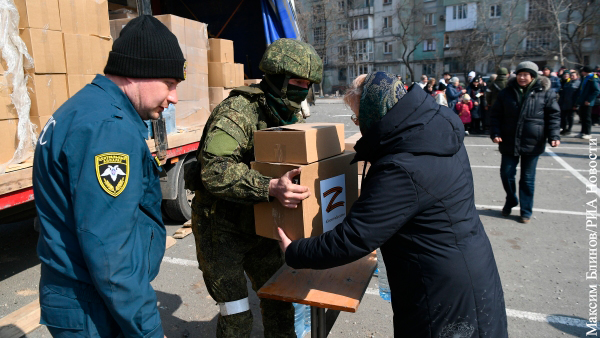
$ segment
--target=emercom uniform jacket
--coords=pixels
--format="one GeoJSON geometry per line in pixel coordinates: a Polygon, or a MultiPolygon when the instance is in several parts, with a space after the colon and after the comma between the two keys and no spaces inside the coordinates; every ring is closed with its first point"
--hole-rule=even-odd
{"type": "Polygon", "coordinates": [[[355,160],[364,160],[371,163],[359,197],[342,223],[330,231],[317,237],[292,241],[285,254],[287,264],[294,268],[325,269],[346,264],[365,256],[380,246],[387,269],[394,313],[394,337],[483,337],[490,338],[507,337],[507,323],[502,287],[491,245],[475,208],[473,178],[464,144],[464,127],[459,117],[449,108],[438,105],[432,97],[413,85],[394,107],[357,142],[355,160]]]}
{"type": "Polygon", "coordinates": [[[541,155],[545,150],[546,139],[549,143],[553,140],[560,140],[560,110],[555,92],[550,90],[551,84],[549,79],[540,75],[521,103],[521,95],[516,78],[510,79],[506,88],[501,91],[491,111],[491,131],[490,136],[492,140],[496,137],[501,137],[503,141],[499,145],[500,154],[517,156],[522,155],[541,155]]]}
{"type": "MultiPolygon", "coordinates": [[[[43,129],[36,147],[33,174],[35,202],[41,224],[38,251],[42,267],[40,287],[41,323],[51,327],[75,330],[85,330],[87,318],[98,314],[89,313],[86,303],[103,304],[118,326],[117,330],[127,337],[164,337],[155,293],[150,283],[158,274],[165,247],[165,231],[160,209],[162,196],[158,176],[161,169],[153,158],[145,142],[146,126],[123,91],[106,77],[98,75],[95,79],[59,108],[43,129]]],[[[119,332],[112,331],[103,336],[115,337],[119,332]]]]}

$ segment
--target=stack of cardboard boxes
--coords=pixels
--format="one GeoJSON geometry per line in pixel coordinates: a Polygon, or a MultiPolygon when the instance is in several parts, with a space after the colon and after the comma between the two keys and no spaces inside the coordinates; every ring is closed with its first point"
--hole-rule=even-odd
{"type": "Polygon", "coordinates": [[[209,98],[211,111],[222,101],[229,96],[231,88],[242,86],[244,85],[244,69],[243,64],[238,64],[234,63],[234,50],[233,41],[224,39],[209,39],[208,68],[209,98]]]}
{"type": "MultiPolygon", "coordinates": [[[[19,33],[34,61],[34,68],[25,69],[28,76],[28,89],[31,101],[30,118],[40,131],[57,108],[86,84],[90,82],[96,73],[102,73],[112,42],[109,34],[108,5],[107,0],[14,0],[20,17],[19,33]]],[[[4,163],[11,159],[18,143],[16,136],[18,121],[17,111],[11,103],[9,96],[9,89],[0,94],[0,128],[3,132],[0,141],[2,148],[0,152],[0,163],[4,163]]],[[[0,81],[5,88],[10,88],[8,81],[0,76],[0,81]]],[[[5,72],[1,66],[0,71],[5,72]]]]}
{"type": "MultiPolygon", "coordinates": [[[[155,17],[159,20],[176,36],[187,63],[186,79],[177,86],[178,102],[175,106],[176,123],[177,129],[185,129],[203,125],[209,117],[209,107],[208,72],[208,41],[206,24],[173,15],[159,15],[155,17]]],[[[110,31],[115,40],[123,28],[132,18],[110,20],[110,31]]]]}
{"type": "Polygon", "coordinates": [[[252,168],[269,177],[280,177],[290,170],[302,168],[301,174],[293,179],[294,183],[308,187],[312,194],[295,209],[285,208],[278,200],[256,204],[254,208],[256,233],[261,236],[278,239],[277,227],[281,227],[292,240],[319,235],[341,223],[358,197],[357,163],[350,164],[356,153],[345,151],[344,131],[343,124],[325,123],[305,123],[261,130],[254,133],[255,155],[256,161],[251,163],[252,168]]]}

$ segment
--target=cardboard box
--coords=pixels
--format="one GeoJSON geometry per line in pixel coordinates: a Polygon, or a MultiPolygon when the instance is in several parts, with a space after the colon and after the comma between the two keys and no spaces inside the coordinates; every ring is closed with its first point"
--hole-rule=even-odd
{"type": "Polygon", "coordinates": [[[205,49],[205,50],[209,48],[208,40],[207,25],[204,23],[189,19],[184,19],[185,35],[185,42],[180,40],[180,44],[185,44],[187,46],[196,48],[205,49]]]}
{"type": "Polygon", "coordinates": [[[210,115],[210,111],[208,109],[208,105],[205,101],[207,100],[200,100],[196,101],[180,101],[175,105],[176,113],[176,123],[177,129],[183,129],[201,125],[205,124],[208,119],[210,115]]]}
{"type": "Polygon", "coordinates": [[[61,27],[58,0],[15,0],[15,4],[19,14],[20,20],[18,26],[20,28],[33,28],[46,29],[60,31],[61,27]]]}
{"type": "Polygon", "coordinates": [[[103,37],[110,37],[110,26],[108,10],[108,0],[85,0],[86,12],[87,17],[85,21],[87,34],[95,35],[103,37]]]}
{"type": "Polygon", "coordinates": [[[210,87],[208,88],[209,96],[209,103],[216,106],[229,96],[231,89],[226,89],[222,87],[210,87]]]}
{"type": "Polygon", "coordinates": [[[128,19],[124,19],[110,20],[112,25],[114,25],[114,33],[111,33],[113,40],[115,40],[119,37],[122,30],[133,18],[126,18],[128,19]]]}
{"type": "Polygon", "coordinates": [[[124,19],[130,18],[131,19],[135,18],[139,15],[138,14],[132,10],[127,9],[127,10],[119,12],[115,11],[109,11],[109,20],[124,19]]]}
{"type": "Polygon", "coordinates": [[[31,74],[27,86],[32,90],[30,91],[31,105],[30,116],[45,116],[52,115],[68,98],[67,83],[66,74],[31,74]]]}
{"type": "Polygon", "coordinates": [[[91,69],[91,74],[95,75],[98,74],[103,74],[105,66],[106,66],[109,54],[112,49],[113,40],[109,37],[105,38],[97,36],[90,36],[90,43],[92,52],[91,69]]]}
{"type": "Polygon", "coordinates": [[[89,34],[88,30],[87,21],[92,20],[91,15],[87,12],[88,10],[86,3],[93,0],[58,0],[60,13],[61,28],[64,33],[77,34],[89,34]]]}
{"type": "Polygon", "coordinates": [[[48,74],[57,73],[66,73],[65,58],[62,33],[57,31],[46,30],[30,28],[20,29],[20,36],[26,45],[28,50],[34,61],[34,68],[26,69],[27,72],[31,72],[48,74]]]}
{"type": "Polygon", "coordinates": [[[92,82],[96,75],[74,74],[67,74],[68,98],[73,96],[86,85],[92,82]]]}
{"type": "Polygon", "coordinates": [[[185,46],[185,55],[187,63],[187,74],[208,74],[208,51],[205,49],[185,46]]]}
{"type": "Polygon", "coordinates": [[[6,120],[0,120],[0,130],[2,130],[2,133],[0,133],[0,144],[2,145],[0,148],[0,164],[6,163],[11,160],[18,145],[17,132],[18,119],[8,119],[6,120]]]}
{"type": "Polygon", "coordinates": [[[42,131],[48,121],[52,116],[53,115],[48,115],[50,116],[35,116],[31,117],[31,122],[35,125],[37,126],[36,131],[37,134],[39,135],[42,131]]]}
{"type": "Polygon", "coordinates": [[[209,45],[208,62],[234,63],[234,56],[233,41],[224,39],[218,39],[211,38],[209,41],[209,45]]]}
{"type": "Polygon", "coordinates": [[[199,100],[202,98],[207,98],[207,103],[206,108],[208,108],[208,75],[204,74],[187,74],[186,80],[180,83],[177,87],[177,94],[179,100],[188,101],[199,100]]]}
{"type": "Polygon", "coordinates": [[[302,123],[261,130],[254,132],[255,160],[261,162],[308,164],[343,153],[345,149],[344,136],[344,125],[340,123],[302,123]]]}
{"type": "Polygon", "coordinates": [[[91,45],[91,36],[86,35],[63,33],[64,50],[66,65],[66,72],[70,74],[93,74],[92,66],[93,62],[94,52],[91,45]]]}
{"type": "Polygon", "coordinates": [[[235,78],[235,68],[233,63],[212,62],[208,62],[208,81],[209,87],[220,87],[231,88],[235,87],[236,83],[235,78]]]}
{"type": "Polygon", "coordinates": [[[237,87],[244,86],[244,65],[239,63],[235,63],[234,66],[235,77],[234,80],[234,87],[237,87]]]}
{"type": "Polygon", "coordinates": [[[13,119],[18,118],[18,114],[11,100],[10,96],[10,92],[8,88],[8,85],[5,80],[4,76],[0,76],[0,120],[13,119]]]}
{"type": "Polygon", "coordinates": [[[244,79],[244,85],[247,86],[251,85],[252,84],[258,84],[263,80],[261,79],[244,79]]]}
{"type": "Polygon", "coordinates": [[[274,239],[279,239],[277,228],[281,227],[292,240],[320,235],[325,231],[329,231],[342,222],[358,197],[357,164],[350,164],[354,156],[355,152],[345,152],[345,153],[306,165],[256,162],[251,162],[251,168],[269,177],[279,177],[291,170],[302,167],[302,171],[298,178],[298,184],[309,188],[311,196],[301,202],[296,209],[285,208],[278,200],[256,204],[254,208],[256,233],[261,236],[274,239]]]}
{"type": "MultiPolygon", "coordinates": [[[[180,45],[181,46],[186,44],[185,25],[185,19],[171,14],[165,15],[156,15],[155,18],[162,22],[177,38],[180,45]]],[[[183,53],[185,53],[185,48],[182,48],[183,53]]]]}

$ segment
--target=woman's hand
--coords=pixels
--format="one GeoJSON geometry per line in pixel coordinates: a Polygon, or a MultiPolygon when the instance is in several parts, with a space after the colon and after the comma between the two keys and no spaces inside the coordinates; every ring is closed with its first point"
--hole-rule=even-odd
{"type": "Polygon", "coordinates": [[[281,240],[279,243],[281,249],[284,254],[285,254],[286,251],[288,246],[290,245],[291,241],[287,236],[283,230],[282,228],[278,227],[278,232],[281,239],[281,240]]]}

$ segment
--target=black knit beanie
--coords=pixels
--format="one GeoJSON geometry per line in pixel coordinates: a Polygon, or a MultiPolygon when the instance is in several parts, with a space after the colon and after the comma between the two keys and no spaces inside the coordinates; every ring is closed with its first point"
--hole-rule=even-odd
{"type": "Polygon", "coordinates": [[[157,19],[149,15],[143,15],[132,20],[124,27],[119,36],[114,42],[103,73],[134,78],[173,78],[185,81],[186,73],[186,62],[176,36],[162,23],[157,19]]]}

